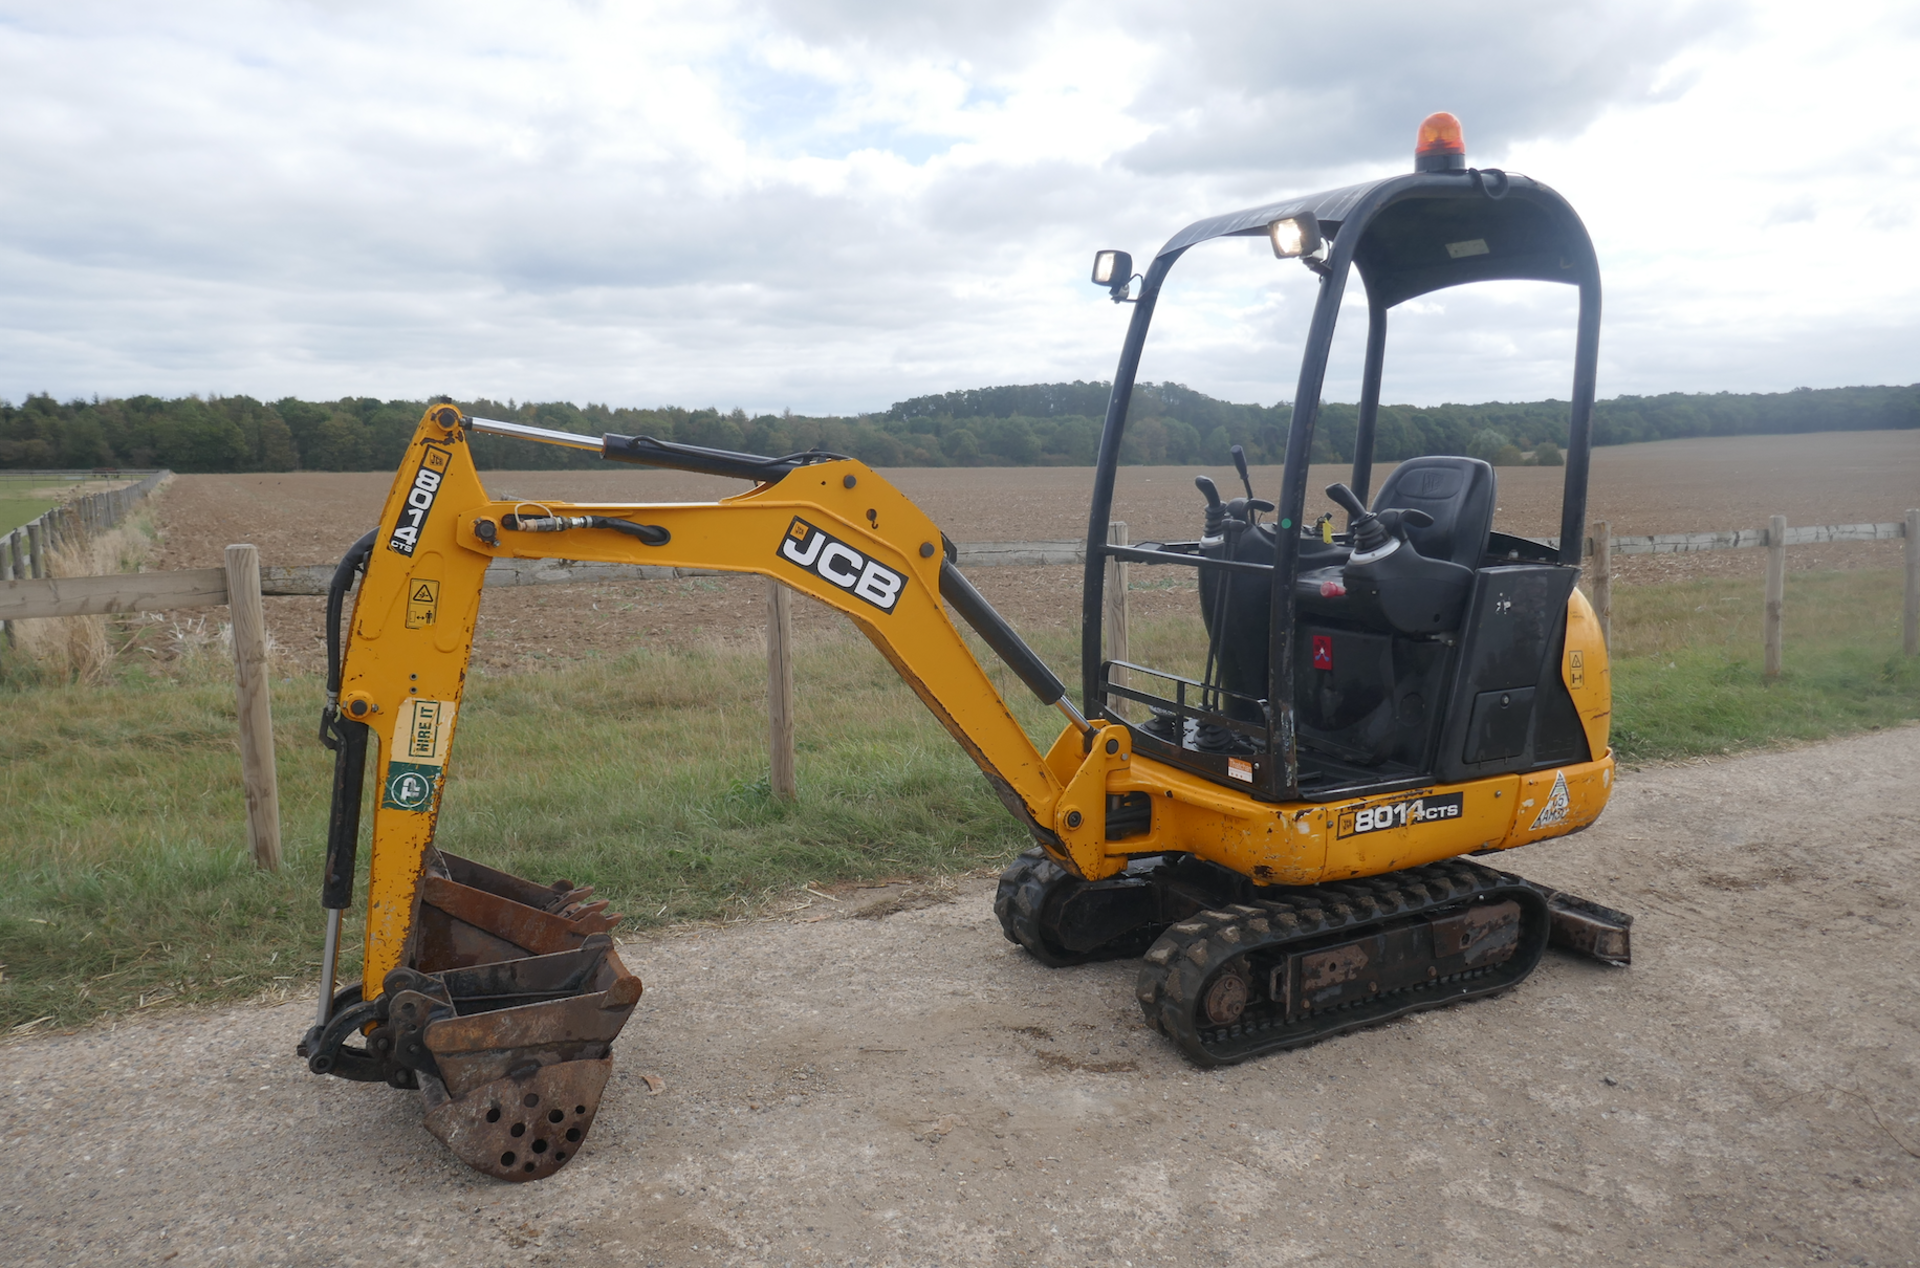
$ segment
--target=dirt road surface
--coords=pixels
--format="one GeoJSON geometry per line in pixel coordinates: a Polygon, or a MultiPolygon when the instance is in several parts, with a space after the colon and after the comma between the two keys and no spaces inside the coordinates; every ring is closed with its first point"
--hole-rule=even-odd
{"type": "Polygon", "coordinates": [[[306,1005],[169,1014],[0,1047],[0,1257],[11,1264],[744,1265],[1692,1265],[1920,1263],[1920,955],[1914,895],[1920,854],[1920,726],[1800,750],[1627,774],[1601,823],[1582,836],[1505,855],[1505,867],[1637,912],[1635,967],[1607,969],[1555,954],[1515,992],[1217,1072],[1196,1071],[1141,1025],[1130,962],[1049,972],[1004,942],[989,911],[989,883],[889,897],[851,890],[775,921],[677,931],[623,948],[648,990],[616,1053],[619,1068],[583,1156],[545,1183],[512,1187],[470,1173],[425,1133],[415,1095],[309,1076],[290,1051],[309,1017],[306,1005]]]}

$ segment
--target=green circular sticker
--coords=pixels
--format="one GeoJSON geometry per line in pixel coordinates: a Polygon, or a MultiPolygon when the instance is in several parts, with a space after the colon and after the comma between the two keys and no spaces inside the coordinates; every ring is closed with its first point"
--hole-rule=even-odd
{"type": "Polygon", "coordinates": [[[1293,521],[1289,518],[1283,518],[1281,521],[1281,528],[1286,529],[1293,527],[1293,521]]]}
{"type": "Polygon", "coordinates": [[[387,801],[398,809],[415,810],[425,807],[431,798],[432,781],[420,773],[412,771],[404,771],[391,776],[387,791],[387,801]]]}

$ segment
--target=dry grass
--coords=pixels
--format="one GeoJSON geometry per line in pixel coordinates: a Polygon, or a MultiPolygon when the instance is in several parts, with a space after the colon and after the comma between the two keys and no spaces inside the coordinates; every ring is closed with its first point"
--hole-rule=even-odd
{"type": "MultiPolygon", "coordinates": [[[[108,618],[90,616],[20,621],[13,624],[17,662],[45,681],[99,685],[107,680],[114,665],[117,651],[108,637],[108,618]]],[[[48,572],[55,578],[98,576],[137,571],[152,550],[156,532],[150,515],[142,510],[110,531],[65,543],[47,555],[48,572]]]]}

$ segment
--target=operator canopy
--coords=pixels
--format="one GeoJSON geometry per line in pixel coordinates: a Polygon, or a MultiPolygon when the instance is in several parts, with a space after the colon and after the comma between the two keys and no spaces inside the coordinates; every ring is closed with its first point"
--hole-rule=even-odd
{"type": "Polygon", "coordinates": [[[1361,236],[1352,253],[1371,300],[1384,308],[1445,287],[1490,280],[1521,279],[1578,284],[1598,278],[1591,242],[1577,215],[1558,193],[1533,179],[1492,169],[1467,169],[1457,120],[1442,112],[1424,122],[1416,157],[1416,172],[1298,197],[1198,221],[1173,236],[1157,254],[1164,259],[1215,237],[1271,235],[1277,255],[1325,258],[1320,246],[1356,229],[1361,236]]]}

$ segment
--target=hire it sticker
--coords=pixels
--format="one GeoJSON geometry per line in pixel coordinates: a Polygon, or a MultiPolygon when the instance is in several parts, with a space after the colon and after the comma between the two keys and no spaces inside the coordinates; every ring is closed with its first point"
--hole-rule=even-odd
{"type": "Polygon", "coordinates": [[[382,805],[386,808],[416,812],[429,810],[450,749],[456,702],[411,698],[401,706],[393,740],[393,759],[388,764],[382,805]]]}

